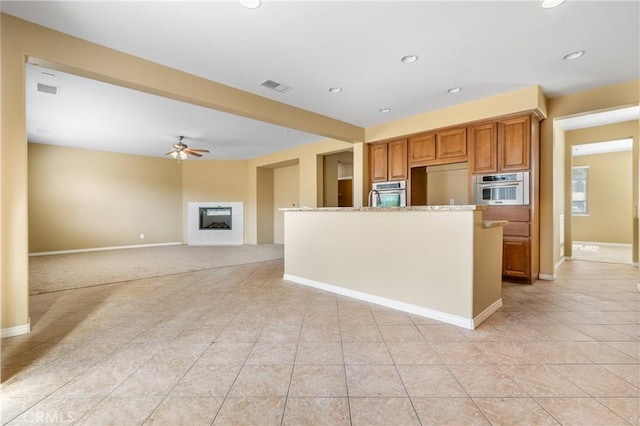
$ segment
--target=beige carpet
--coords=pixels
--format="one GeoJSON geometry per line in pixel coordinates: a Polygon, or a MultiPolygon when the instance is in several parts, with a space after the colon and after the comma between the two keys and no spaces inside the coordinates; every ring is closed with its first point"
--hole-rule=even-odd
{"type": "Polygon", "coordinates": [[[30,257],[29,262],[30,294],[39,294],[71,289],[166,275],[279,259],[284,257],[283,245],[271,244],[261,244],[259,245],[225,246],[196,246],[180,245],[125,249],[30,257]]]}
{"type": "Polygon", "coordinates": [[[611,263],[630,264],[632,263],[632,248],[631,244],[625,245],[621,244],[615,245],[611,245],[604,243],[574,241],[572,247],[572,260],[581,260],[603,262],[611,263]]]}

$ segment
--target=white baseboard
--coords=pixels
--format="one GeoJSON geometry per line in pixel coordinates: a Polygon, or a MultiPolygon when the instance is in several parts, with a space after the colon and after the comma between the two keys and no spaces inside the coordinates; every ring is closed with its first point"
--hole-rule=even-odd
{"type": "MultiPolygon", "coordinates": [[[[284,274],[283,279],[295,283],[319,289],[341,295],[387,307],[420,316],[440,321],[468,329],[474,329],[475,319],[466,318],[431,309],[362,292],[348,289],[288,274],[284,274]]],[[[486,319],[486,316],[480,321],[481,316],[486,314],[487,317],[496,310],[488,312],[497,303],[496,301],[493,305],[478,316],[479,323],[486,319]]],[[[494,309],[498,309],[503,304],[500,298],[499,305],[494,309]]]]}
{"type": "Polygon", "coordinates": [[[28,323],[23,325],[0,329],[0,338],[10,337],[17,336],[30,333],[30,324],[28,323]]]}
{"type": "Polygon", "coordinates": [[[44,256],[48,255],[69,254],[75,253],[90,252],[112,250],[124,249],[137,248],[156,247],[160,246],[183,245],[183,242],[170,242],[168,243],[163,243],[149,244],[137,245],[117,246],[105,247],[93,248],[81,249],[67,250],[57,251],[43,252],[29,253],[29,256],[44,256]]]}
{"type": "Polygon", "coordinates": [[[500,298],[488,307],[482,312],[473,319],[473,328],[477,327],[491,315],[503,306],[502,299],[500,298]]]}
{"type": "MultiPolygon", "coordinates": [[[[551,274],[547,274],[539,273],[538,278],[539,280],[554,281],[556,278],[556,274],[555,272],[551,274]]],[[[570,257],[564,256],[562,256],[559,261],[555,263],[554,267],[554,271],[558,269],[565,261],[565,260],[570,259],[570,257]]]]}

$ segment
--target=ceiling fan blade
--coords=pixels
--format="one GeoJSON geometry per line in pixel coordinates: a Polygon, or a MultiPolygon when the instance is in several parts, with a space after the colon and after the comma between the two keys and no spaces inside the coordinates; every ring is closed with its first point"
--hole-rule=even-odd
{"type": "Polygon", "coordinates": [[[178,152],[176,150],[172,150],[167,152],[163,155],[169,155],[174,152],[178,152]]]}
{"type": "Polygon", "coordinates": [[[202,157],[202,154],[201,154],[194,152],[190,149],[185,149],[184,152],[189,153],[187,154],[193,155],[197,157],[202,157]]]}
{"type": "Polygon", "coordinates": [[[209,153],[210,151],[206,149],[199,149],[189,148],[190,151],[200,152],[209,153]]]}

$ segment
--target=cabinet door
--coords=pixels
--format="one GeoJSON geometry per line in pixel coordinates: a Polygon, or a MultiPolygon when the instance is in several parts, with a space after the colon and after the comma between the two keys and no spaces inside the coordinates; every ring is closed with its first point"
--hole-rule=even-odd
{"type": "Polygon", "coordinates": [[[369,146],[370,177],[372,182],[387,181],[387,146],[386,142],[381,144],[373,144],[369,146]]]}
{"type": "Polygon", "coordinates": [[[393,141],[388,143],[388,180],[408,180],[407,163],[407,140],[404,139],[393,141]]]}
{"type": "Polygon", "coordinates": [[[503,240],[503,275],[518,278],[530,278],[530,256],[529,252],[530,242],[528,238],[505,237],[503,240]]]}
{"type": "Polygon", "coordinates": [[[467,151],[466,128],[461,128],[459,129],[454,129],[437,133],[436,146],[438,160],[447,159],[453,159],[461,161],[467,161],[467,151]]]}
{"type": "Polygon", "coordinates": [[[470,167],[472,174],[481,174],[495,172],[497,171],[497,146],[498,142],[497,131],[497,123],[488,123],[469,127],[470,167]]]}
{"type": "Polygon", "coordinates": [[[436,133],[430,133],[428,134],[416,136],[409,139],[409,164],[411,167],[427,165],[427,163],[436,159],[436,133]]]}
{"type": "Polygon", "coordinates": [[[530,158],[531,118],[528,116],[505,120],[500,122],[499,149],[499,168],[501,171],[526,170],[530,168],[530,158]]]}

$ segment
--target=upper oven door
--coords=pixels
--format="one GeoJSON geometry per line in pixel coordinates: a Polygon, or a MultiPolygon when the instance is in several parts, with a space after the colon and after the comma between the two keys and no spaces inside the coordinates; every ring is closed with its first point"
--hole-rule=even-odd
{"type": "Polygon", "coordinates": [[[529,172],[518,172],[518,173],[498,175],[473,176],[472,182],[473,198],[476,205],[529,205],[529,172]]]}
{"type": "Polygon", "coordinates": [[[489,184],[478,184],[477,193],[478,197],[477,204],[492,205],[520,205],[524,204],[522,186],[522,182],[510,182],[498,183],[494,182],[489,184]]]}

